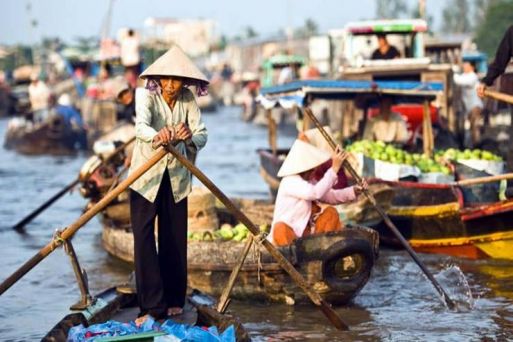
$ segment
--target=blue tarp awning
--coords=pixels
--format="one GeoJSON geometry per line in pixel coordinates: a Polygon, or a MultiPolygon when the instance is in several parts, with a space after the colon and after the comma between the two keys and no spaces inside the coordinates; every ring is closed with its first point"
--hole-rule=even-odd
{"type": "Polygon", "coordinates": [[[361,95],[384,95],[391,96],[415,102],[425,100],[432,100],[443,91],[443,84],[436,82],[391,81],[338,80],[300,80],[277,86],[262,88],[257,101],[266,108],[270,108],[279,105],[285,108],[295,105],[300,106],[304,105],[305,99],[307,97],[327,99],[351,99],[361,95]]]}

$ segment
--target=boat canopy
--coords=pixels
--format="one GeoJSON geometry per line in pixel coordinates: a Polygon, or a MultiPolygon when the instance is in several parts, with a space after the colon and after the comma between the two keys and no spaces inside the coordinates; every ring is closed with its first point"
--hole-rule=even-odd
{"type": "Polygon", "coordinates": [[[335,99],[353,99],[358,96],[363,95],[383,95],[395,97],[402,102],[421,102],[425,100],[434,100],[443,90],[443,84],[438,82],[393,81],[375,81],[353,80],[302,80],[272,87],[262,88],[257,99],[262,106],[266,108],[272,108],[278,105],[285,108],[291,108],[295,106],[305,106],[306,98],[335,99]]]}
{"type": "Polygon", "coordinates": [[[348,23],[345,28],[350,34],[357,35],[377,34],[381,33],[386,34],[404,34],[418,32],[427,32],[428,27],[426,21],[421,19],[395,19],[391,20],[376,20],[352,22],[348,23]]]}
{"type": "Polygon", "coordinates": [[[266,67],[282,67],[287,66],[293,64],[297,64],[302,65],[306,64],[306,58],[302,56],[298,55],[292,55],[278,54],[280,55],[275,55],[269,58],[263,62],[263,66],[266,67]]]}

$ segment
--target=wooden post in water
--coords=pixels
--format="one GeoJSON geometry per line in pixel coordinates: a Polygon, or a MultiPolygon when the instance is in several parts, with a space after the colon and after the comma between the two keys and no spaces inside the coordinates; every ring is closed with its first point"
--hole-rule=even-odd
{"type": "Polygon", "coordinates": [[[426,156],[432,157],[434,146],[434,139],[433,135],[431,118],[429,101],[425,100],[423,103],[423,151],[426,156]]]}
{"type": "Polygon", "coordinates": [[[277,131],[276,133],[277,127],[276,122],[272,116],[272,112],[271,109],[266,109],[266,114],[268,122],[268,131],[269,145],[271,149],[273,155],[277,156],[277,131]]]}

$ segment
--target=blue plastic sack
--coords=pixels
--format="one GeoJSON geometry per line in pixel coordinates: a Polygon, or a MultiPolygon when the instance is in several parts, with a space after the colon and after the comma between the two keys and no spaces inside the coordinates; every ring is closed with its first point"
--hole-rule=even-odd
{"type": "Polygon", "coordinates": [[[216,327],[215,326],[205,329],[195,326],[190,326],[177,323],[170,319],[162,323],[161,329],[168,334],[176,337],[185,342],[193,341],[212,342],[235,342],[235,330],[233,326],[230,326],[220,335],[216,327]]]}
{"type": "Polygon", "coordinates": [[[71,328],[68,334],[68,342],[74,342],[93,341],[98,338],[106,337],[123,336],[129,335],[137,333],[154,331],[157,325],[152,317],[148,317],[148,319],[139,327],[136,326],[134,322],[127,323],[123,323],[115,321],[108,321],[104,323],[92,325],[86,328],[82,324],[71,328]]]}
{"type": "Polygon", "coordinates": [[[169,335],[158,337],[163,341],[182,341],[187,342],[191,341],[218,342],[235,342],[235,330],[233,326],[229,326],[221,335],[215,326],[205,329],[198,327],[177,323],[172,320],[167,320],[161,325],[155,322],[152,317],[149,317],[141,326],[137,327],[134,322],[127,323],[123,323],[115,321],[108,321],[104,323],[93,325],[86,328],[82,325],[71,328],[68,335],[68,342],[90,342],[101,338],[119,336],[125,336],[140,333],[154,331],[163,331],[169,335]]]}

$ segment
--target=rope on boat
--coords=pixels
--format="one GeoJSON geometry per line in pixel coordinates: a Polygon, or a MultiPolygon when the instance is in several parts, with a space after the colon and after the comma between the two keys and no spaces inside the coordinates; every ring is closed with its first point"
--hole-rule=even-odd
{"type": "Polygon", "coordinates": [[[55,250],[56,248],[65,243],[65,238],[64,240],[61,236],[62,230],[56,229],[53,235],[51,245],[51,251],[55,250]]]}
{"type": "Polygon", "coordinates": [[[261,276],[260,276],[262,268],[263,268],[261,260],[262,255],[261,250],[261,245],[262,241],[266,239],[268,234],[267,232],[263,231],[261,231],[258,235],[254,237],[253,244],[253,261],[254,263],[256,259],[257,265],[257,279],[259,284],[261,280],[261,276]]]}

